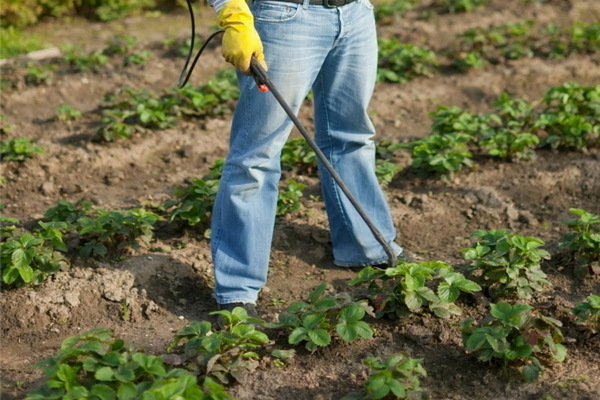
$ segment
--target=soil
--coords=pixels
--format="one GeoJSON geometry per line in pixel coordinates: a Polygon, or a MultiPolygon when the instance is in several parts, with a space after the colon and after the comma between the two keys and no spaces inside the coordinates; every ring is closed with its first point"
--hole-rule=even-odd
{"type": "MultiPolygon", "coordinates": [[[[459,172],[453,179],[425,178],[403,169],[386,189],[401,245],[420,260],[441,260],[460,268],[466,264],[460,250],[471,245],[474,231],[501,228],[544,240],[554,258],[542,265],[553,287],[529,302],[562,321],[568,352],[567,360],[547,367],[538,382],[526,384],[512,371],[478,361],[464,350],[457,324],[465,317],[480,318],[485,314],[490,300],[481,295],[462,300],[463,316],[443,320],[420,314],[396,321],[367,319],[376,331],[375,338],[346,344],[340,342],[312,353],[303,350],[283,369],[264,363],[242,383],[229,388],[234,398],[259,400],[338,399],[363,385],[367,372],[360,359],[371,356],[387,356],[399,350],[422,360],[428,374],[421,383],[430,399],[600,399],[600,340],[584,335],[567,310],[591,294],[600,294],[599,275],[575,276],[571,260],[558,250],[557,244],[572,206],[600,215],[600,150],[594,148],[586,152],[540,151],[534,161],[515,163],[479,159],[476,168],[459,172]]],[[[227,155],[230,115],[210,119],[181,121],[176,128],[145,132],[133,138],[106,144],[94,141],[94,127],[100,120],[103,95],[122,87],[147,88],[160,92],[174,87],[184,60],[165,50],[164,39],[182,40],[189,33],[185,11],[146,18],[137,17],[111,24],[46,22],[32,30],[56,44],[73,42],[97,49],[115,32],[139,36],[142,46],[155,54],[150,64],[125,67],[115,61],[96,73],[75,73],[61,69],[47,85],[29,86],[22,79],[23,69],[14,62],[3,64],[3,77],[13,83],[0,94],[4,119],[14,127],[9,136],[27,136],[42,145],[46,152],[24,162],[2,162],[4,215],[17,218],[30,227],[60,200],[76,202],[84,198],[105,209],[119,209],[173,198],[173,189],[205,174],[216,159],[227,155]],[[55,108],[63,102],[84,112],[82,119],[68,123],[55,120],[55,108]]],[[[73,268],[57,273],[37,287],[2,291],[1,398],[17,399],[44,380],[41,372],[32,365],[54,354],[66,337],[97,327],[107,327],[142,351],[162,355],[175,332],[192,320],[213,320],[211,255],[203,226],[192,229],[162,222],[157,225],[155,241],[140,250],[92,261],[71,257],[73,268]]],[[[404,141],[428,135],[432,119],[427,115],[439,105],[456,106],[475,112],[488,112],[499,93],[507,92],[529,101],[536,101],[550,88],[569,81],[587,85],[600,83],[600,55],[576,55],[563,59],[532,58],[500,63],[464,74],[447,72],[412,80],[404,84],[378,84],[370,110],[381,141],[404,141]]],[[[333,267],[323,204],[308,197],[319,193],[317,177],[293,176],[306,185],[304,209],[277,220],[268,283],[258,303],[262,317],[272,321],[286,305],[303,299],[318,283],[329,282],[335,291],[351,291],[347,284],[357,271],[333,267]]],[[[564,25],[577,21],[597,21],[600,17],[600,4],[594,0],[508,2],[495,0],[482,9],[466,14],[433,14],[423,19],[426,5],[380,28],[380,36],[395,36],[407,42],[442,50],[457,34],[473,26],[488,26],[528,19],[564,25]]],[[[218,48],[208,48],[190,84],[202,84],[219,69],[227,68],[218,48]]],[[[206,32],[213,22],[211,9],[203,9],[200,24],[206,32]]],[[[311,127],[310,103],[308,99],[300,120],[311,127]]],[[[402,168],[410,165],[410,155],[400,153],[395,160],[402,168]]]]}

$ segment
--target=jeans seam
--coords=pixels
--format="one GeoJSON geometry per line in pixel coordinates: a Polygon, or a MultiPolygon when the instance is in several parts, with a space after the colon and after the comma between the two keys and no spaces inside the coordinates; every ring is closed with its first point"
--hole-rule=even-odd
{"type": "MultiPolygon", "coordinates": [[[[322,89],[320,95],[322,99],[322,103],[325,105],[323,108],[324,117],[326,122],[326,133],[329,143],[327,156],[334,170],[335,170],[335,162],[333,152],[333,145],[331,138],[330,120],[328,110],[328,103],[324,88],[323,76],[321,72],[318,77],[321,82],[321,87],[322,89]]],[[[347,218],[341,203],[340,193],[337,187],[337,183],[329,172],[332,191],[335,197],[335,207],[337,208],[338,212],[342,219],[344,227],[347,231],[351,232],[347,218]]]]}

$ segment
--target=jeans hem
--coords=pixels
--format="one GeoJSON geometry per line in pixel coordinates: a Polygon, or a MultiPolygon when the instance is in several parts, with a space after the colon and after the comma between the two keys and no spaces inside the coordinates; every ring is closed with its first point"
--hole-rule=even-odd
{"type": "Polygon", "coordinates": [[[221,305],[235,303],[251,304],[256,305],[256,299],[240,298],[225,299],[223,298],[215,298],[216,302],[221,305]]]}
{"type": "MultiPolygon", "coordinates": [[[[389,259],[386,255],[386,257],[376,260],[372,261],[360,262],[348,262],[336,260],[333,261],[334,265],[341,267],[355,268],[362,267],[370,266],[387,263],[389,259]]],[[[400,257],[403,253],[403,251],[401,251],[396,254],[396,257],[400,257]]]]}

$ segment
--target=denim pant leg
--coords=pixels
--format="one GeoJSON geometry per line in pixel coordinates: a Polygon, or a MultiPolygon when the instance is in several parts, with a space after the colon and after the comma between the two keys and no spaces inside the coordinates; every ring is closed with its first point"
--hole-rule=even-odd
{"type": "MultiPolygon", "coordinates": [[[[238,74],[241,93],[234,115],[231,133],[230,146],[213,211],[211,249],[215,272],[215,298],[218,303],[255,302],[261,289],[266,283],[275,216],[280,174],[280,154],[292,128],[292,122],[271,93],[258,92],[253,78],[238,74]]],[[[269,76],[290,107],[297,112],[313,82],[326,55],[320,46],[315,46],[314,33],[303,21],[303,10],[301,5],[279,2],[259,1],[252,5],[256,28],[262,38],[269,76]]]]}
{"type": "MultiPolygon", "coordinates": [[[[342,28],[332,50],[327,57],[313,86],[315,102],[315,134],[317,143],[332,165],[372,221],[398,255],[403,249],[394,242],[396,234],[387,202],[375,175],[375,146],[372,138],[375,131],[366,111],[374,88],[377,64],[377,41],[372,7],[367,0],[360,0],[338,9],[342,28]]],[[[387,262],[387,256],[383,248],[327,171],[320,166],[322,190],[329,221],[333,246],[334,263],[341,266],[359,266],[387,262]]]]}

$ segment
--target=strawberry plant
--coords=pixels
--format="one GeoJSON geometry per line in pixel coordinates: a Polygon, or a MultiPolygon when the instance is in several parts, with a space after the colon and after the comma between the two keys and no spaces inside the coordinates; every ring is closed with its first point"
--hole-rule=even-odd
{"type": "Polygon", "coordinates": [[[36,64],[32,64],[34,65],[29,65],[26,69],[24,77],[25,83],[28,85],[38,86],[48,84],[52,82],[55,69],[57,69],[52,65],[36,64]]]}
{"type": "Polygon", "coordinates": [[[84,398],[95,399],[173,399],[177,398],[212,399],[198,384],[195,376],[182,369],[171,368],[159,357],[131,351],[122,340],[115,338],[111,330],[100,327],[77,336],[72,336],[64,340],[57,354],[37,364],[43,371],[47,380],[42,386],[27,395],[26,400],[69,399],[80,399],[84,398]]]}
{"type": "Polygon", "coordinates": [[[402,353],[396,353],[385,359],[378,357],[372,357],[361,360],[369,369],[369,376],[365,385],[363,393],[351,393],[340,400],[371,400],[389,398],[392,396],[397,399],[417,398],[414,396],[422,392],[420,378],[427,376],[427,374],[421,363],[422,359],[413,359],[402,353]]]}
{"type": "Polygon", "coordinates": [[[381,159],[376,159],[376,167],[375,171],[378,181],[380,185],[385,186],[389,185],[398,172],[402,169],[393,162],[381,159]]]}
{"type": "Polygon", "coordinates": [[[467,350],[478,354],[478,360],[485,362],[493,360],[498,360],[502,362],[504,367],[509,365],[518,367],[524,379],[529,382],[537,380],[543,368],[542,361],[547,362],[553,359],[561,363],[566,357],[567,350],[561,343],[565,340],[561,331],[562,323],[558,320],[546,317],[529,305],[519,303],[512,305],[505,302],[491,304],[491,315],[483,319],[477,327],[470,318],[461,323],[462,340],[467,350]]]}
{"type": "Polygon", "coordinates": [[[44,152],[41,146],[37,145],[30,139],[26,137],[21,137],[15,138],[4,140],[0,143],[0,158],[3,161],[24,161],[29,158],[30,158],[35,154],[43,154],[44,152]]]}
{"type": "Polygon", "coordinates": [[[422,313],[424,308],[441,318],[448,318],[452,315],[461,315],[461,310],[455,303],[461,292],[473,293],[482,289],[475,283],[465,278],[461,273],[455,272],[452,267],[442,262],[423,262],[419,263],[401,263],[395,267],[383,269],[368,267],[363,268],[349,284],[353,286],[366,284],[368,288],[368,299],[375,309],[375,317],[380,318],[386,316],[394,318],[398,318],[411,313],[422,313]],[[434,282],[438,284],[436,290],[430,287],[434,282]]]}
{"type": "Polygon", "coordinates": [[[497,116],[489,118],[475,114],[457,107],[453,107],[439,106],[436,111],[429,114],[433,120],[431,128],[431,133],[443,135],[459,133],[471,136],[473,140],[491,129],[491,124],[501,122],[497,116]]]}
{"type": "Polygon", "coordinates": [[[209,378],[213,378],[224,384],[230,383],[231,377],[238,381],[244,372],[256,369],[260,356],[253,350],[267,344],[270,340],[266,334],[257,330],[254,324],[261,324],[262,320],[248,317],[247,313],[242,307],[237,307],[233,310],[213,312],[212,315],[219,315],[225,325],[225,329],[218,331],[213,331],[210,323],[206,321],[194,321],[178,332],[169,347],[169,352],[183,342],[184,362],[194,374],[209,378]]]}
{"type": "Polygon", "coordinates": [[[544,108],[539,115],[534,126],[544,131],[546,135],[541,142],[540,146],[548,146],[554,149],[563,147],[581,149],[600,145],[600,124],[596,124],[600,116],[600,85],[592,86],[583,86],[573,83],[566,83],[549,90],[543,97],[541,101],[544,108]]]}
{"type": "Polygon", "coordinates": [[[600,296],[596,295],[591,295],[587,297],[587,301],[583,301],[576,304],[572,311],[572,312],[576,318],[576,323],[585,327],[596,334],[600,333],[600,296]]]}
{"type": "Polygon", "coordinates": [[[442,6],[450,13],[457,13],[470,12],[485,5],[489,0],[442,0],[442,6]]]}
{"type": "Polygon", "coordinates": [[[120,139],[130,138],[135,131],[135,127],[125,122],[133,113],[129,111],[111,109],[103,110],[103,116],[100,124],[96,129],[96,133],[99,138],[107,142],[111,142],[120,139]]]}
{"type": "Polygon", "coordinates": [[[57,119],[62,122],[75,121],[82,116],[82,112],[66,104],[62,103],[56,108],[57,119]]]}
{"type": "Polygon", "coordinates": [[[376,21],[381,25],[389,25],[395,20],[400,18],[408,11],[414,6],[415,0],[390,0],[383,2],[379,3],[375,6],[374,13],[376,21]]]}
{"type": "Polygon", "coordinates": [[[535,135],[531,133],[522,131],[516,122],[516,124],[509,124],[509,127],[503,128],[499,128],[489,132],[485,137],[480,140],[480,146],[486,150],[488,154],[492,156],[510,160],[525,160],[535,158],[535,148],[539,142],[539,138],[535,135]],[[517,125],[512,129],[510,125],[517,125]]]}
{"type": "Polygon", "coordinates": [[[137,37],[130,35],[123,35],[115,34],[106,42],[106,46],[103,51],[106,55],[110,56],[115,55],[123,55],[128,54],[132,52],[137,42],[137,37]]]}
{"type": "Polygon", "coordinates": [[[231,69],[225,69],[217,72],[216,76],[212,77],[207,83],[196,88],[188,86],[170,92],[166,97],[173,103],[175,113],[193,117],[202,117],[220,115],[230,113],[233,107],[233,103],[239,96],[239,86],[238,88],[235,72],[231,69]]]}
{"type": "Polygon", "coordinates": [[[468,145],[472,139],[470,135],[462,133],[451,133],[447,134],[433,134],[426,137],[407,144],[400,145],[397,147],[407,147],[411,149],[412,163],[410,168],[427,173],[441,174],[447,177],[460,170],[465,166],[470,167],[473,165],[472,154],[468,147],[468,145]]]}
{"type": "Polygon", "coordinates": [[[593,214],[581,209],[572,208],[568,210],[578,217],[570,219],[564,222],[570,228],[571,233],[562,235],[559,243],[559,247],[569,249],[575,255],[579,268],[578,272],[582,272],[592,266],[592,263],[600,263],[600,216],[593,214]]]}
{"type": "Polygon", "coordinates": [[[153,55],[152,51],[143,50],[138,52],[133,52],[124,57],[124,65],[136,65],[140,66],[145,65],[149,62],[153,55]]]}
{"type": "Polygon", "coordinates": [[[317,166],[316,156],[307,141],[303,138],[295,138],[287,141],[282,150],[281,159],[282,169],[291,171],[300,175],[315,175],[317,166]]]}
{"type": "Polygon", "coordinates": [[[188,225],[194,226],[200,223],[205,223],[209,221],[216,196],[219,182],[218,180],[210,179],[205,180],[201,179],[196,179],[187,187],[182,187],[174,189],[174,193],[178,200],[170,200],[165,203],[165,208],[170,210],[170,220],[181,219],[187,222],[188,225]]]}
{"type": "Polygon", "coordinates": [[[76,204],[66,201],[60,200],[57,205],[48,209],[44,214],[44,218],[53,221],[65,222],[71,224],[78,220],[79,218],[87,216],[92,211],[92,204],[87,201],[81,201],[76,204]]]}
{"type": "MultiPolygon", "coordinates": [[[[13,232],[17,229],[17,225],[21,222],[18,219],[10,217],[5,216],[0,214],[0,242],[4,242],[6,238],[9,238],[13,236],[13,232]]],[[[0,210],[4,208],[4,204],[0,204],[0,210]]]]}
{"type": "Polygon", "coordinates": [[[482,68],[487,64],[487,60],[479,53],[475,51],[458,51],[453,54],[453,58],[452,65],[456,68],[461,72],[466,72],[471,69],[478,69],[482,68]]]}
{"type": "Polygon", "coordinates": [[[103,66],[107,64],[109,60],[108,56],[104,54],[103,50],[99,49],[91,52],[85,52],[80,46],[66,45],[62,49],[64,53],[64,60],[71,65],[74,66],[77,72],[87,72],[91,71],[96,72],[103,66]]]}
{"type": "Polygon", "coordinates": [[[466,260],[472,260],[471,269],[480,272],[479,281],[482,286],[488,289],[490,295],[495,298],[502,296],[515,294],[520,298],[530,298],[534,291],[542,291],[551,284],[546,280],[546,274],[541,270],[540,262],[544,259],[550,259],[550,254],[545,250],[540,248],[545,244],[542,240],[532,237],[527,237],[512,233],[507,230],[502,229],[487,231],[478,231],[472,236],[479,239],[472,247],[463,250],[466,260]]]}
{"type": "Polygon", "coordinates": [[[147,243],[153,238],[153,226],[159,218],[157,214],[147,211],[141,207],[120,211],[97,209],[92,209],[89,203],[83,202],[78,206],[62,201],[59,205],[48,210],[44,217],[50,221],[67,223],[61,229],[68,234],[71,242],[79,249],[79,253],[82,257],[103,256],[107,254],[109,248],[121,250],[127,247],[139,248],[138,238],[147,243]]]}
{"type": "Polygon", "coordinates": [[[358,337],[371,338],[373,334],[372,328],[362,320],[365,315],[365,306],[361,303],[354,302],[346,292],[333,295],[326,295],[327,285],[322,283],[310,293],[307,301],[296,302],[290,305],[286,312],[279,314],[279,321],[275,323],[266,323],[264,327],[273,328],[282,328],[289,332],[288,343],[292,345],[298,345],[304,342],[307,350],[314,352],[319,347],[331,345],[332,337],[335,332],[338,337],[347,342],[355,341],[358,337]]]}
{"type": "Polygon", "coordinates": [[[439,62],[435,54],[432,50],[408,44],[404,44],[399,42],[395,39],[380,38],[378,42],[379,50],[379,58],[378,81],[383,82],[403,83],[418,76],[431,76],[436,72],[439,62]]]}
{"type": "Polygon", "coordinates": [[[63,255],[55,250],[51,245],[47,244],[44,238],[27,232],[19,236],[14,236],[10,238],[5,242],[0,243],[0,272],[2,276],[2,282],[8,286],[17,287],[23,286],[30,283],[38,284],[44,281],[47,275],[52,274],[62,269],[66,269],[69,265],[63,255]]]}
{"type": "Polygon", "coordinates": [[[293,179],[288,179],[284,188],[279,191],[277,203],[277,208],[276,215],[281,216],[286,215],[294,211],[300,210],[302,206],[301,200],[303,195],[302,191],[305,187],[305,185],[297,182],[293,179]]]}
{"type": "Polygon", "coordinates": [[[174,126],[176,119],[171,113],[172,102],[168,99],[164,99],[159,97],[154,93],[146,89],[133,89],[125,88],[119,90],[115,93],[107,95],[105,99],[111,110],[115,110],[129,111],[123,115],[125,116],[122,122],[150,129],[164,129],[174,126]]]}
{"type": "Polygon", "coordinates": [[[504,59],[514,59],[533,56],[536,42],[532,30],[534,23],[533,21],[525,21],[501,25],[489,28],[478,27],[469,29],[463,33],[457,36],[459,40],[456,46],[448,51],[449,55],[458,64],[464,63],[465,56],[469,53],[472,59],[474,54],[478,54],[480,59],[484,59],[493,63],[498,63],[504,59]]]}
{"type": "Polygon", "coordinates": [[[77,236],[83,243],[80,248],[79,254],[83,257],[90,257],[94,255],[105,255],[108,248],[115,248],[119,250],[129,247],[137,249],[140,247],[137,241],[138,237],[147,243],[153,238],[153,225],[158,221],[158,215],[147,211],[141,207],[123,211],[101,210],[95,210],[96,215],[89,217],[82,217],[77,220],[77,236]]]}

